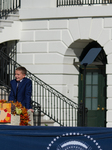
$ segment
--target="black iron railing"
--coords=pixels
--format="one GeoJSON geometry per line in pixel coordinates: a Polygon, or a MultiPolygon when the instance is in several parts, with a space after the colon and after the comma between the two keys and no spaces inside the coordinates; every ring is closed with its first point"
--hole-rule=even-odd
{"type": "Polygon", "coordinates": [[[68,6],[81,5],[88,5],[101,4],[111,4],[112,2],[112,0],[57,0],[57,7],[62,6],[68,6]]]}
{"type": "Polygon", "coordinates": [[[1,0],[0,3],[0,18],[5,17],[7,17],[8,14],[14,12],[19,8],[20,8],[21,4],[21,0],[1,0]]]}
{"type": "MultiPolygon", "coordinates": [[[[31,72],[27,71],[27,77],[31,79],[33,87],[32,98],[35,103],[36,104],[40,104],[41,108],[41,112],[43,113],[59,124],[61,126],[77,126],[77,121],[78,105],[74,102],[69,99],[62,94],[57,91],[53,88],[38,78],[33,74],[31,72]]],[[[17,62],[7,56],[3,51],[0,51],[0,71],[1,81],[7,83],[9,86],[10,84],[10,80],[14,79],[14,75],[15,69],[16,68],[20,66],[17,62]],[[3,76],[3,72],[5,71],[5,73],[3,76]]]]}

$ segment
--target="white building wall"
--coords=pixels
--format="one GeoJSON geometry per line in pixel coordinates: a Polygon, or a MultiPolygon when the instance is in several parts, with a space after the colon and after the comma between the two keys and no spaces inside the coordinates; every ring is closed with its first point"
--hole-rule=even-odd
{"type": "Polygon", "coordinates": [[[78,72],[74,66],[73,65],[73,60],[76,56],[75,55],[67,56],[71,54],[66,54],[65,54],[69,44],[73,42],[73,40],[67,28],[68,22],[68,20],[58,20],[58,24],[57,25],[57,20],[49,20],[43,20],[45,21],[37,20],[34,20],[30,21],[22,21],[22,25],[21,38],[19,43],[18,52],[18,62],[23,65],[29,70],[47,83],[51,85],[59,91],[65,95],[77,101],[78,92],[77,88],[78,82],[78,72]],[[69,39],[68,41],[68,37],[69,35],[69,39]],[[65,58],[66,55],[66,60],[65,58]]]}
{"type": "Polygon", "coordinates": [[[78,76],[79,72],[77,67],[73,65],[74,59],[76,63],[79,61],[78,59],[83,49],[89,42],[93,40],[98,42],[103,48],[107,56],[108,65],[106,65],[107,81],[107,127],[112,126],[112,93],[111,95],[112,87],[112,36],[112,16],[111,9],[112,11],[112,6],[93,6],[65,7],[55,8],[55,0],[53,0],[51,4],[51,0],[46,1],[44,0],[37,4],[36,0],[31,1],[27,0],[27,3],[25,3],[26,0],[22,1],[22,7],[20,11],[20,19],[22,23],[22,27],[20,41],[18,44],[18,62],[26,67],[30,71],[65,95],[76,102],[78,102],[78,76]],[[45,1],[44,5],[41,4],[45,1]]]}

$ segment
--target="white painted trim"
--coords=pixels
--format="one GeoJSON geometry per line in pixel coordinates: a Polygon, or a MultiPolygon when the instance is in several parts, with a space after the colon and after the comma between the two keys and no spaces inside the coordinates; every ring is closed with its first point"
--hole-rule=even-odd
{"type": "Polygon", "coordinates": [[[104,17],[108,16],[106,17],[112,16],[112,5],[104,5],[100,6],[96,5],[98,6],[84,6],[64,7],[48,8],[32,8],[20,9],[20,19],[26,19],[24,20],[29,19],[42,19],[59,18],[57,19],[62,18],[68,18],[87,17],[85,18],[90,17],[104,17]]]}

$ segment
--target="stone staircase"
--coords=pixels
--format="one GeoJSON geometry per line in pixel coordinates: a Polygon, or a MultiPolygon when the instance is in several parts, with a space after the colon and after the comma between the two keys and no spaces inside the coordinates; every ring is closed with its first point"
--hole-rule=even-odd
{"type": "Polygon", "coordinates": [[[7,18],[4,17],[3,19],[0,19],[0,32],[2,32],[5,27],[11,27],[14,21],[19,21],[19,14],[18,13],[16,14],[8,14],[7,18]]]}

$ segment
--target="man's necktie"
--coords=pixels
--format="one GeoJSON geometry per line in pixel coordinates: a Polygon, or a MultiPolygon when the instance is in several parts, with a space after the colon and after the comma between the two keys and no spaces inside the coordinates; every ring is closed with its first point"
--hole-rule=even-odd
{"type": "Polygon", "coordinates": [[[17,101],[18,89],[20,82],[19,80],[17,83],[16,93],[16,97],[15,100],[17,101]]]}

